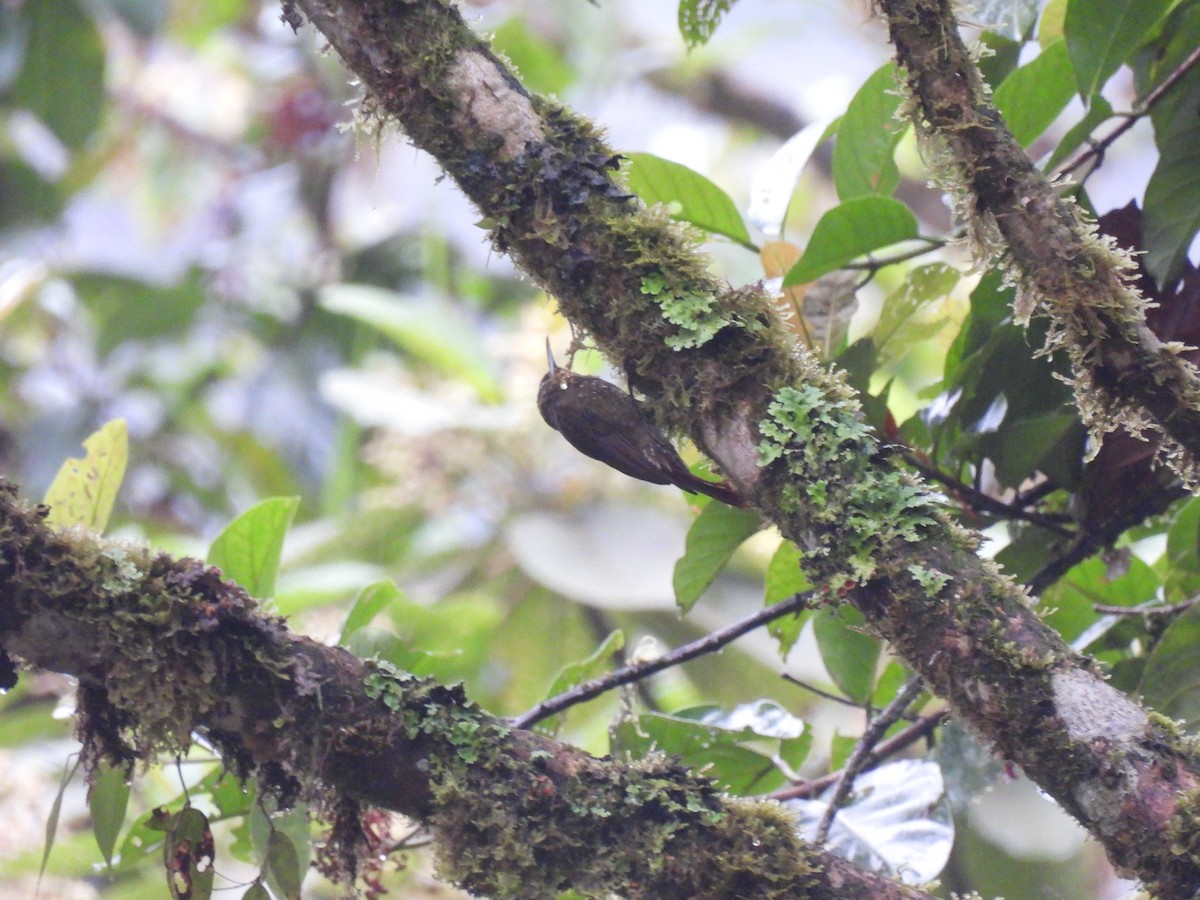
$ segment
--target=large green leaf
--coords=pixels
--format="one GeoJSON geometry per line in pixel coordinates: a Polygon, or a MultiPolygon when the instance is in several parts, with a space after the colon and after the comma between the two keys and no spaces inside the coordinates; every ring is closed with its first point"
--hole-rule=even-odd
{"type": "Polygon", "coordinates": [[[1097,621],[1097,615],[1093,608],[1097,604],[1132,607],[1154,600],[1161,582],[1148,564],[1133,555],[1124,572],[1114,577],[1105,561],[1098,557],[1093,557],[1074,567],[1042,595],[1041,608],[1045,610],[1044,619],[1068,641],[1074,641],[1097,621]]]}
{"type": "Polygon", "coordinates": [[[1073,73],[1065,41],[1059,40],[1047,47],[1037,57],[1008,76],[995,92],[994,101],[1014,136],[1023,147],[1027,147],[1044,132],[1065,108],[1074,94],[1073,73]]]}
{"type": "Polygon", "coordinates": [[[162,853],[166,880],[170,896],[176,900],[207,900],[211,897],[215,873],[215,844],[208,817],[195,807],[189,806],[168,819],[162,853]]]}
{"type": "MultiPolygon", "coordinates": [[[[801,556],[799,548],[791,541],[783,541],[768,564],[765,579],[765,605],[772,606],[812,587],[800,566],[801,556]]],[[[812,612],[808,608],[800,612],[772,620],[768,625],[768,632],[779,642],[780,656],[786,658],[812,612]]]]}
{"type": "MultiPolygon", "coordinates": [[[[614,655],[624,649],[625,637],[623,630],[618,629],[611,632],[592,653],[583,659],[567,663],[557,674],[546,694],[545,699],[550,699],[572,689],[585,681],[598,677],[612,665],[614,655]]],[[[564,712],[543,720],[537,728],[550,734],[556,734],[565,718],[564,712]]]]}
{"type": "Polygon", "coordinates": [[[99,32],[84,6],[74,0],[36,0],[21,7],[28,38],[21,70],[11,89],[11,99],[14,104],[29,109],[70,149],[80,147],[98,126],[104,107],[104,81],[105,55],[99,32]]]}
{"type": "Polygon", "coordinates": [[[128,457],[127,427],[124,419],[116,419],[107,423],[84,441],[85,458],[70,458],[63,463],[43,500],[50,508],[49,521],[64,526],[79,525],[94,531],[103,531],[108,521],[125,473],[128,457]]]}
{"type": "Polygon", "coordinates": [[[764,700],[742,706],[726,713],[711,705],[683,710],[671,715],[644,714],[635,721],[625,720],[614,731],[614,750],[640,759],[654,750],[679,757],[690,768],[702,770],[725,790],[736,795],[761,794],[780,786],[786,781],[778,760],[794,771],[803,761],[811,748],[811,732],[798,720],[773,702],[764,700]],[[774,753],[761,752],[765,739],[777,743],[774,753]]]}
{"type": "Polygon", "coordinates": [[[1172,0],[1069,0],[1064,23],[1064,35],[1081,97],[1087,98],[1095,94],[1118,68],[1127,62],[1131,54],[1153,30],[1172,5],[1172,0]]]}
{"type": "Polygon", "coordinates": [[[632,152],[624,154],[630,162],[625,170],[629,187],[648,205],[660,203],[665,205],[673,217],[690,223],[706,231],[727,237],[748,248],[756,250],[744,222],[733,201],[724,191],[707,178],[684,165],[647,153],[632,152]]]}
{"type": "Polygon", "coordinates": [[[321,305],[332,312],[349,316],[376,328],[407,352],[447,375],[461,379],[474,387],[481,398],[492,402],[502,398],[499,383],[475,329],[456,312],[434,301],[408,296],[370,285],[342,283],[325,287],[318,293],[321,305]]]}
{"type": "Polygon", "coordinates": [[[369,585],[361,590],[348,613],[338,640],[339,646],[346,646],[353,636],[371,623],[374,618],[393,603],[404,599],[404,595],[392,581],[381,581],[369,585]]]}
{"type": "Polygon", "coordinates": [[[932,263],[915,267],[907,272],[903,282],[885,298],[878,321],[872,335],[879,359],[883,361],[898,359],[915,344],[926,340],[946,327],[946,316],[931,313],[932,306],[947,297],[961,279],[960,271],[943,263],[932,263]]]}
{"type": "MultiPolygon", "coordinates": [[[[1155,105],[1151,113],[1160,157],[1146,189],[1143,208],[1143,236],[1146,252],[1144,264],[1160,286],[1171,285],[1179,275],[1200,224],[1200,69],[1194,68],[1155,105]]],[[[1146,88],[1159,83],[1179,66],[1200,42],[1200,5],[1190,4],[1172,17],[1164,31],[1167,38],[1165,47],[1156,47],[1146,79],[1146,88]]]]}
{"type": "Polygon", "coordinates": [[[1192,498],[1177,511],[1168,529],[1166,558],[1168,599],[1173,602],[1180,601],[1194,595],[1200,588],[1200,498],[1192,498]]]}
{"type": "Polygon", "coordinates": [[[876,665],[881,651],[880,641],[863,631],[865,621],[860,612],[844,604],[840,609],[821,609],[813,616],[813,628],[825,667],[833,681],[844,694],[857,702],[864,703],[871,697],[876,665]]]}
{"type": "Polygon", "coordinates": [[[896,243],[918,237],[917,221],[907,206],[893,199],[880,197],[867,197],[847,201],[826,212],[817,223],[804,254],[785,276],[783,284],[788,287],[813,281],[865,254],[896,243]]]}
{"type": "Polygon", "coordinates": [[[673,581],[677,604],[685,612],[689,611],[719,573],[737,548],[751,535],[760,529],[761,522],[758,516],[750,511],[737,509],[721,503],[710,502],[695,520],[687,535],[684,554],[675,565],[673,581]]]}
{"type": "Polygon", "coordinates": [[[105,863],[111,866],[117,837],[124,822],[130,791],[124,770],[103,764],[93,775],[93,780],[88,795],[88,805],[91,816],[93,832],[105,863]]]}
{"type": "Polygon", "coordinates": [[[244,512],[231,521],[212,543],[208,556],[209,563],[220,568],[224,576],[237,582],[253,597],[264,599],[274,596],[276,581],[284,539],[299,505],[299,497],[277,497],[264,500],[244,512]]]}
{"type": "Polygon", "coordinates": [[[1193,733],[1200,729],[1200,607],[1192,607],[1169,626],[1148,659],[1141,679],[1140,692],[1143,700],[1159,712],[1173,719],[1182,720],[1186,728],[1193,733]]]}
{"type": "Polygon", "coordinates": [[[312,850],[308,809],[300,803],[290,809],[268,815],[263,803],[256,804],[248,818],[251,839],[258,856],[265,864],[266,879],[274,894],[287,900],[299,900],[301,882],[308,867],[312,850]]]}
{"type": "Polygon", "coordinates": [[[896,116],[902,99],[897,84],[894,63],[889,62],[872,74],[853,97],[841,121],[833,156],[833,175],[839,198],[844,201],[860,197],[891,194],[899,184],[900,174],[894,160],[895,148],[908,125],[896,116]]]}

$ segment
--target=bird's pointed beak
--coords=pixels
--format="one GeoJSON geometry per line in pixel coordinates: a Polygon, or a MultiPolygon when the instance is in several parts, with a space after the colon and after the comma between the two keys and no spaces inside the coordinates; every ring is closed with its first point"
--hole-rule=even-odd
{"type": "Polygon", "coordinates": [[[558,367],[552,353],[548,336],[546,339],[546,350],[549,373],[552,375],[556,373],[558,369],[558,367]]]}

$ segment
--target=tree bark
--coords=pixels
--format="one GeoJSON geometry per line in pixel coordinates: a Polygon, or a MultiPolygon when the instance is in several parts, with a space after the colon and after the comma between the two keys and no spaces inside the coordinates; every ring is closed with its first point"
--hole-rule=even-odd
{"type": "MultiPolygon", "coordinates": [[[[856,397],[841,379],[793,345],[762,289],[731,289],[711,276],[704,258],[662,214],[637,207],[612,173],[617,159],[590,125],[552,101],[529,93],[448,3],[369,0],[298,0],[284,8],[294,25],[302,12],[325,36],[366,88],[365,116],[398,121],[414,144],[430,152],[490,221],[493,240],[556,297],[564,314],[625,370],[661,425],[687,433],[721,466],[730,482],[805,552],[805,568],[833,599],[848,599],[938,693],[1097,836],[1121,870],[1139,875],[1164,895],[1182,895],[1200,880],[1192,797],[1200,780],[1200,758],[1189,741],[1120,693],[1040,621],[1022,590],[975,554],[978,538],[952,525],[917,481],[896,469],[862,421],[856,397]]],[[[1092,307],[1070,310],[1081,340],[1114,334],[1123,344],[1096,362],[1110,368],[1077,369],[1079,383],[1140,404],[1183,446],[1193,447],[1197,416],[1191,373],[1122,310],[1111,323],[1092,307]],[[1151,385],[1134,376],[1125,361],[1144,352],[1162,369],[1151,385]]],[[[915,65],[950,42],[955,26],[945,7],[928,3],[893,27],[905,27],[900,60],[915,65]]],[[[992,174],[1013,206],[1048,203],[1026,166],[992,174]]],[[[1053,235],[1062,254],[1095,263],[1098,244],[1060,220],[1053,235]]],[[[1127,293],[1115,263],[1093,281],[1069,283],[1075,304],[1083,287],[1127,293]]],[[[970,59],[954,59],[961,78],[977,83],[970,59]]],[[[1048,283],[1031,282],[1042,295],[1056,296],[1055,268],[1048,283]]],[[[1014,247],[1026,223],[1007,217],[1014,247]]],[[[1032,258],[1021,276],[1032,280],[1041,270],[1032,258]]]]}
{"type": "MultiPolygon", "coordinates": [[[[471,704],[463,693],[292,634],[214,568],[73,530],[59,532],[44,522],[46,508],[30,509],[17,502],[14,486],[0,481],[0,649],[30,666],[69,674],[78,678],[78,731],[88,763],[103,759],[121,766],[186,751],[195,734],[203,735],[241,777],[256,776],[261,790],[288,798],[301,794],[328,808],[344,809],[345,800],[391,809],[429,824],[438,840],[442,876],[478,894],[527,898],[553,897],[570,887],[586,895],[640,898],[913,898],[928,897],[799,840],[793,817],[777,803],[730,799],[705,780],[662,756],[627,764],[597,758],[529,731],[513,729],[471,704]]],[[[331,840],[352,846],[358,834],[349,828],[331,840]]]]}

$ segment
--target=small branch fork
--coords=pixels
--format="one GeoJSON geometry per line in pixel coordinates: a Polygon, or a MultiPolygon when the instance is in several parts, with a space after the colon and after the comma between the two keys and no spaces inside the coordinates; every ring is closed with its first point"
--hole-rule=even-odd
{"type": "Polygon", "coordinates": [[[806,609],[816,594],[812,590],[798,594],[695,641],[681,646],[659,658],[624,666],[597,678],[580,684],[568,691],[548,699],[510,722],[513,728],[527,729],[538,722],[616,688],[647,677],[702,655],[714,652],[763,624],[806,609]]]}
{"type": "Polygon", "coordinates": [[[962,500],[974,510],[985,512],[1003,519],[1013,519],[1022,520],[1046,529],[1064,537],[1074,537],[1073,532],[1063,526],[1063,520],[1025,509],[1026,504],[1019,502],[1007,503],[992,497],[933,466],[919,460],[910,452],[905,452],[905,460],[923,476],[941,484],[960,496],[962,500]]]}
{"type": "MultiPolygon", "coordinates": [[[[928,735],[951,716],[949,708],[942,709],[919,717],[911,725],[889,738],[878,743],[867,752],[865,764],[860,767],[859,774],[873,767],[886,758],[904,749],[928,735]]],[[[845,769],[776,790],[769,797],[779,801],[814,797],[844,778],[845,769]]]]}
{"type": "Polygon", "coordinates": [[[1109,147],[1139,120],[1147,115],[1157,103],[1179,83],[1200,61],[1200,47],[1196,47],[1180,64],[1177,68],[1142,100],[1135,103],[1133,111],[1122,116],[1124,120],[1111,132],[1102,139],[1092,143],[1089,149],[1058,171],[1057,176],[1062,177],[1076,171],[1092,159],[1096,159],[1098,167],[1109,147]]]}
{"type": "Polygon", "coordinates": [[[857,744],[841,774],[827,808],[820,822],[813,842],[822,846],[826,841],[834,819],[849,798],[855,779],[869,764],[875,748],[890,726],[900,719],[924,689],[924,681],[916,676],[906,684],[892,701],[871,720],[857,744]]]}

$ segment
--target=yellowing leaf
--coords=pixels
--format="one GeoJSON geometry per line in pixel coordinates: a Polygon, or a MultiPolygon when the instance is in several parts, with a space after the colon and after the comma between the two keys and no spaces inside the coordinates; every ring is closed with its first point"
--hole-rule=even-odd
{"type": "Polygon", "coordinates": [[[95,531],[102,531],[107,523],[126,469],[128,454],[127,426],[123,419],[117,419],[109,422],[84,441],[85,458],[70,458],[64,462],[43,500],[50,508],[49,521],[60,526],[80,525],[95,531]]]}

